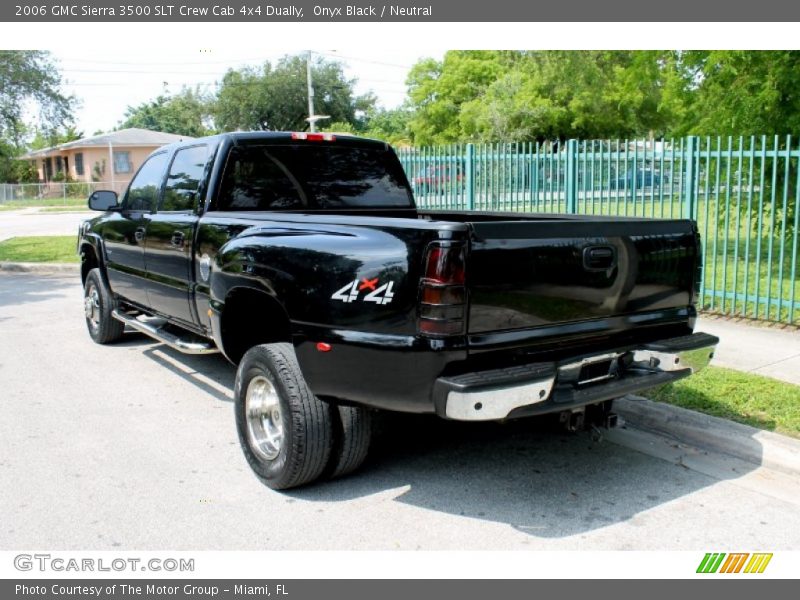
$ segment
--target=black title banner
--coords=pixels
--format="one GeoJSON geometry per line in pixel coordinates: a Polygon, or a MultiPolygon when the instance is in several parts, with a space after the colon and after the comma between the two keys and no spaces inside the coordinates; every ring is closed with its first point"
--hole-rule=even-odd
{"type": "Polygon", "coordinates": [[[41,579],[37,580],[0,580],[0,593],[4,599],[25,600],[88,600],[92,598],[104,600],[367,600],[378,598],[384,600],[437,599],[450,597],[462,600],[485,600],[489,598],[501,598],[505,600],[528,600],[539,597],[590,598],[596,597],[637,598],[646,597],[650,600],[672,600],[677,597],[689,597],[700,593],[717,595],[732,600],[751,598],[756,594],[765,597],[789,597],[796,582],[776,580],[719,580],[714,582],[693,580],[563,580],[331,580],[80,580],[72,579],[56,580],[41,579]]]}
{"type": "Polygon", "coordinates": [[[611,22],[619,21],[740,22],[800,21],[800,3],[772,0],[751,1],[731,0],[721,3],[716,0],[672,0],[668,2],[643,2],[639,0],[572,0],[568,2],[549,2],[542,0],[397,0],[390,2],[355,0],[302,0],[288,1],[226,0],[154,1],[127,3],[123,0],[13,0],[0,4],[0,21],[9,22],[310,22],[611,22]]]}

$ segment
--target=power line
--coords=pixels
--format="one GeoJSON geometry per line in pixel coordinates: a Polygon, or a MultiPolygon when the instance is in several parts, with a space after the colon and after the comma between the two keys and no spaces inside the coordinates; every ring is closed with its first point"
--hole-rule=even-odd
{"type": "MultiPolygon", "coordinates": [[[[153,62],[146,62],[138,61],[134,62],[122,61],[111,61],[57,57],[62,62],[115,65],[138,66],[158,66],[163,65],[172,66],[195,65],[226,64],[241,62],[261,61],[272,60],[295,55],[287,53],[273,54],[263,55],[259,57],[241,58],[232,58],[227,60],[211,61],[181,61],[169,62],[165,61],[153,62]]],[[[394,63],[352,56],[344,55],[334,51],[314,51],[314,54],[322,55],[327,57],[354,61],[396,68],[411,69],[413,65],[394,63]]]]}
{"type": "Polygon", "coordinates": [[[414,66],[394,63],[390,63],[357,57],[348,56],[337,53],[316,52],[314,53],[334,58],[338,58],[372,64],[397,68],[410,69],[414,66]]]}
{"type": "MultiPolygon", "coordinates": [[[[242,81],[232,82],[210,81],[199,79],[193,79],[189,80],[162,80],[163,84],[189,86],[195,85],[208,87],[213,86],[220,88],[224,86],[231,87],[257,86],[262,84],[262,81],[242,81]]],[[[395,87],[391,86],[397,81],[379,79],[357,79],[356,84],[369,84],[365,86],[375,91],[381,91],[397,93],[404,93],[408,90],[399,86],[395,87]],[[368,85],[373,83],[384,84],[389,84],[386,86],[378,86],[368,85]]],[[[131,85],[127,82],[84,82],[65,80],[64,86],[83,87],[121,87],[131,85]]],[[[166,72],[150,73],[155,77],[171,74],[166,72]]],[[[322,86],[327,89],[329,86],[322,86]]],[[[337,85],[332,87],[342,87],[337,85]]]]}
{"type": "Polygon", "coordinates": [[[138,66],[156,66],[163,65],[172,66],[197,65],[241,63],[253,61],[264,61],[285,56],[285,54],[273,54],[259,57],[247,58],[234,58],[226,60],[212,61],[184,61],[168,62],[164,61],[152,62],[146,62],[138,61],[134,62],[120,61],[108,61],[89,59],[82,59],[57,57],[59,61],[64,62],[113,65],[138,66]]]}

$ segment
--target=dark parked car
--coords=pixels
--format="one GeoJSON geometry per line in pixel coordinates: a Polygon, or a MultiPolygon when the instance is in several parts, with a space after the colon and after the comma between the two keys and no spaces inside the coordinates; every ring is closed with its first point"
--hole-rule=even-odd
{"type": "Polygon", "coordinates": [[[426,167],[421,174],[413,179],[414,191],[420,194],[432,193],[437,194],[444,193],[449,190],[462,190],[464,185],[463,168],[458,164],[444,164],[446,165],[430,166],[426,167]]]}
{"type": "Polygon", "coordinates": [[[622,189],[643,188],[657,186],[661,185],[662,178],[659,172],[648,169],[640,169],[636,171],[629,170],[622,176],[616,179],[610,180],[610,189],[622,189]]]}

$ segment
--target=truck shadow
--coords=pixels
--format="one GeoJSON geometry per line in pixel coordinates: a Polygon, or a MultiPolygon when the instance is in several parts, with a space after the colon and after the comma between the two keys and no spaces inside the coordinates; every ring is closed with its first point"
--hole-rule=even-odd
{"type": "MultiPolygon", "coordinates": [[[[373,445],[364,467],[347,477],[282,493],[289,498],[311,502],[346,502],[373,495],[390,493],[397,502],[454,516],[506,524],[529,536],[545,538],[568,537],[623,522],[639,523],[641,513],[716,484],[722,477],[711,477],[675,462],[654,457],[586,432],[571,434],[562,432],[550,418],[526,419],[502,423],[462,423],[446,421],[430,415],[408,415],[377,412],[373,445]]],[[[123,345],[149,345],[142,354],[188,382],[213,401],[231,402],[236,369],[221,356],[187,356],[138,334],[128,334],[123,345]]],[[[739,478],[747,471],[729,472],[728,478],[739,478]]],[[[235,428],[231,421],[230,440],[236,440],[235,428]]]]}
{"type": "Polygon", "coordinates": [[[232,403],[235,374],[235,367],[220,354],[200,356],[186,355],[165,345],[161,344],[141,333],[126,333],[126,343],[132,344],[136,343],[135,338],[141,338],[140,343],[147,343],[151,345],[141,353],[146,357],[193,385],[200,391],[218,401],[232,403]]]}
{"type": "MultiPolygon", "coordinates": [[[[493,423],[477,424],[447,422],[431,416],[387,415],[380,416],[377,436],[369,459],[362,469],[347,478],[290,492],[295,498],[313,501],[341,501],[404,488],[395,498],[396,502],[457,516],[506,524],[530,536],[546,538],[567,537],[622,522],[636,522],[639,514],[712,485],[719,480],[678,464],[650,456],[584,432],[575,434],[562,433],[548,419],[529,419],[500,424],[493,423]]],[[[745,474],[740,471],[729,475],[734,478],[745,474]]]]}

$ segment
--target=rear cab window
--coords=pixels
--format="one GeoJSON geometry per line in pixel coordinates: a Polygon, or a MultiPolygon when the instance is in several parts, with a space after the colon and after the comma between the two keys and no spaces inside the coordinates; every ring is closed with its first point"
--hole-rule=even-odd
{"type": "Polygon", "coordinates": [[[362,147],[315,144],[281,145],[243,145],[232,148],[226,163],[216,209],[222,211],[265,211],[364,208],[413,208],[413,201],[401,165],[393,153],[382,146],[362,147]]]}

